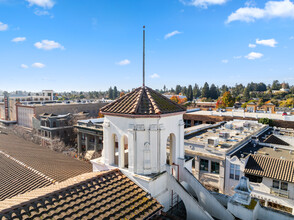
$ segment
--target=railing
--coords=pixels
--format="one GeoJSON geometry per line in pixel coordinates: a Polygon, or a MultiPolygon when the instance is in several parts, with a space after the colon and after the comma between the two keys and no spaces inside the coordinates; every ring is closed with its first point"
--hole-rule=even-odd
{"type": "Polygon", "coordinates": [[[289,198],[289,191],[275,188],[271,187],[270,189],[270,193],[275,195],[278,196],[286,198],[289,198]]]}

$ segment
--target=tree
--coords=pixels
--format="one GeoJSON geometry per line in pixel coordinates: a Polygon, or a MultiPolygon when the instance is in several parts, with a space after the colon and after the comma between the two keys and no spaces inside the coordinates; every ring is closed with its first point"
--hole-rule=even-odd
{"type": "Polygon", "coordinates": [[[221,96],[222,95],[226,92],[228,91],[228,87],[226,85],[222,85],[221,90],[220,88],[221,92],[221,96]]]}
{"type": "Polygon", "coordinates": [[[124,96],[126,94],[123,92],[124,91],[120,92],[120,97],[124,96]]]}
{"type": "Polygon", "coordinates": [[[210,98],[215,99],[219,98],[218,97],[218,94],[216,86],[213,84],[210,86],[209,94],[210,98]]]}
{"type": "Polygon", "coordinates": [[[113,90],[111,86],[108,91],[108,97],[109,99],[113,99],[113,90]]]}
{"type": "Polygon", "coordinates": [[[250,100],[250,92],[248,87],[247,86],[244,90],[243,95],[244,101],[246,101],[250,100]]]}
{"type": "Polygon", "coordinates": [[[118,87],[114,86],[113,93],[113,99],[116,99],[118,97],[118,93],[117,88],[118,87]]]}
{"type": "Polygon", "coordinates": [[[199,88],[197,84],[195,83],[194,87],[193,88],[193,96],[196,100],[199,96],[200,98],[201,93],[199,88]]]}
{"type": "Polygon", "coordinates": [[[182,86],[182,92],[181,90],[182,95],[187,95],[187,87],[185,85],[183,88],[182,86]]]}
{"type": "Polygon", "coordinates": [[[281,89],[281,85],[278,80],[274,80],[272,84],[272,85],[271,89],[274,90],[280,90],[281,89]]]}
{"type": "Polygon", "coordinates": [[[166,92],[167,89],[165,85],[164,84],[163,91],[164,92],[166,92]]]}
{"type": "Polygon", "coordinates": [[[187,95],[187,100],[190,101],[194,100],[193,99],[193,92],[192,87],[193,86],[189,85],[187,90],[187,94],[186,97],[187,95]]]}
{"type": "Polygon", "coordinates": [[[206,81],[203,87],[201,92],[201,96],[204,98],[205,96],[205,98],[209,98],[209,86],[207,82],[206,81]]]}
{"type": "Polygon", "coordinates": [[[175,102],[179,104],[181,104],[187,102],[187,98],[180,98],[179,96],[175,96],[175,95],[170,98],[170,99],[175,102]]]}
{"type": "Polygon", "coordinates": [[[230,92],[228,91],[224,93],[223,96],[218,99],[216,105],[217,108],[221,108],[232,107],[234,105],[235,101],[230,92]]]}
{"type": "Polygon", "coordinates": [[[180,85],[176,85],[175,93],[177,94],[181,93],[182,89],[180,85]]]}

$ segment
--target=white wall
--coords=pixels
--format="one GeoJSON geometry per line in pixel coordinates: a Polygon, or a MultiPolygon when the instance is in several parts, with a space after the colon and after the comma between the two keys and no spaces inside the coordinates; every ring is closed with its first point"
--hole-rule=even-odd
{"type": "Polygon", "coordinates": [[[19,106],[18,109],[18,123],[20,126],[29,127],[27,128],[32,128],[32,119],[34,116],[34,108],[28,108],[19,106]]]}
{"type": "MultiPolygon", "coordinates": [[[[166,158],[166,146],[168,137],[172,132],[175,136],[175,148],[173,152],[173,161],[177,164],[177,158],[184,158],[184,134],[183,115],[181,114],[157,118],[132,118],[113,116],[105,115],[104,124],[104,145],[102,153],[106,164],[113,164],[113,156],[112,134],[117,134],[119,147],[121,145],[120,141],[125,134],[128,138],[129,158],[129,171],[141,174],[157,173],[165,170],[166,158]]],[[[120,163],[119,167],[122,167],[120,163]]]]}

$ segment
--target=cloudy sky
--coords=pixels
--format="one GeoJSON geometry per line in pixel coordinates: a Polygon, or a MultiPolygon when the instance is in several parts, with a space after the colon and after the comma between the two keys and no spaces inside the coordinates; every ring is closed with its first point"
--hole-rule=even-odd
{"type": "Polygon", "coordinates": [[[177,84],[187,85],[197,83],[203,86],[203,82],[233,85],[237,83],[259,82],[270,83],[276,79],[294,84],[294,0],[277,1],[251,0],[245,1],[233,0],[46,0],[0,0],[0,90],[21,90],[38,91],[42,89],[52,89],[59,91],[84,90],[104,90],[115,84],[119,89],[130,89],[142,85],[142,26],[146,24],[146,84],[152,88],[173,87],[177,84]]]}

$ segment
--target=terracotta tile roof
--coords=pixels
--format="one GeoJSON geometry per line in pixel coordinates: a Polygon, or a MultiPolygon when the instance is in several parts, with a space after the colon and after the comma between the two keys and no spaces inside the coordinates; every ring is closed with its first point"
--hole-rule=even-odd
{"type": "Polygon", "coordinates": [[[46,195],[21,204],[10,209],[5,210],[0,213],[0,219],[10,219],[14,218],[21,219],[145,219],[151,217],[163,208],[159,203],[117,169],[111,171],[105,172],[91,178],[46,195]]]}
{"type": "Polygon", "coordinates": [[[92,171],[92,167],[90,163],[86,163],[86,162],[75,159],[58,152],[53,151],[45,147],[42,147],[29,141],[27,141],[7,131],[9,133],[6,135],[0,134],[0,151],[2,151],[14,158],[33,168],[38,171],[55,180],[59,182],[63,181],[69,178],[74,177],[83,173],[87,173],[92,171]]]}
{"type": "Polygon", "coordinates": [[[125,95],[111,103],[101,108],[102,114],[109,113],[116,114],[139,115],[156,115],[172,113],[185,111],[184,107],[172,101],[166,97],[150,88],[145,86],[146,87],[140,87],[125,95]]]}
{"type": "Polygon", "coordinates": [[[294,183],[294,161],[292,161],[281,159],[274,158],[266,156],[254,155],[250,155],[248,159],[247,163],[245,167],[244,173],[254,175],[280,180],[294,183]]]}
{"type": "Polygon", "coordinates": [[[272,134],[273,135],[271,135],[266,139],[265,139],[264,143],[276,144],[279,145],[290,146],[289,144],[276,136],[272,134]]]}
{"type": "Polygon", "coordinates": [[[46,178],[23,166],[2,154],[0,154],[0,201],[4,200],[25,192],[33,190],[37,188],[44,187],[53,183],[46,178]]]}

